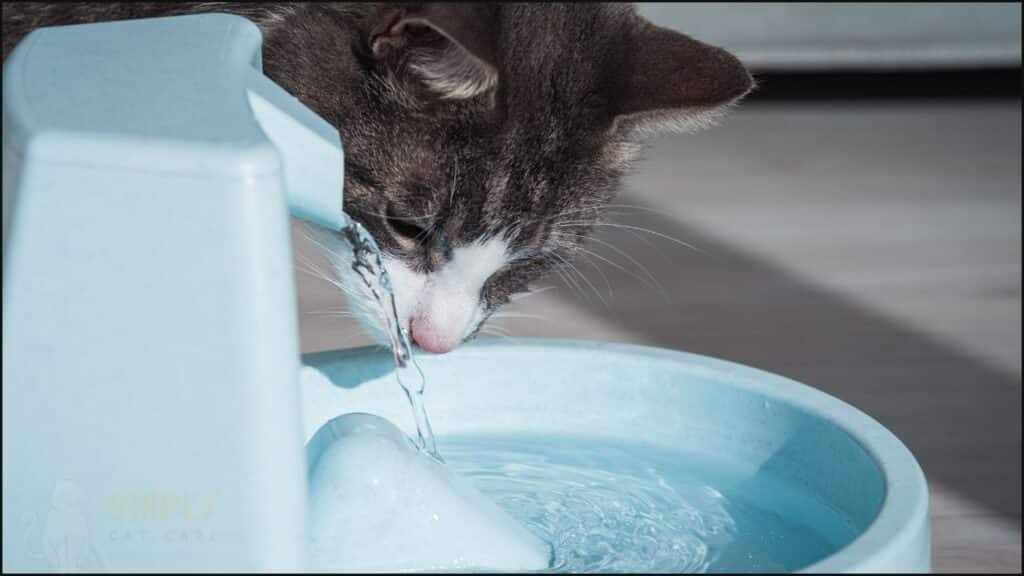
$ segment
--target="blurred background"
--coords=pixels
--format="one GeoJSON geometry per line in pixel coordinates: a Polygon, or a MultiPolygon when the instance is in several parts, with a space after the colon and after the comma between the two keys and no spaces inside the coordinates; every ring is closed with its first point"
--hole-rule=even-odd
{"type": "MultiPolygon", "coordinates": [[[[493,331],[509,335],[578,338],[654,345],[714,356],[776,372],[831,393],[870,414],[900,437],[917,456],[930,482],[934,570],[942,572],[1021,572],[1021,4],[651,3],[639,9],[654,22],[735,52],[754,72],[761,87],[717,127],[697,134],[666,137],[653,141],[619,195],[612,225],[603,227],[574,271],[539,282],[537,292],[502,311],[510,315],[490,321],[493,331]]],[[[317,313],[341,305],[340,296],[328,282],[298,272],[303,352],[370,344],[353,322],[317,313]]],[[[315,260],[319,257],[296,229],[294,248],[315,260]]]]}

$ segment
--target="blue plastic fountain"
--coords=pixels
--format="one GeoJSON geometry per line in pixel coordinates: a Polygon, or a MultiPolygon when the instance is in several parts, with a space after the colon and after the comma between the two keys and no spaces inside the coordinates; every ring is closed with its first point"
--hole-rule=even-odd
{"type": "MultiPolygon", "coordinates": [[[[369,349],[300,356],[288,220],[289,213],[337,230],[347,221],[342,211],[343,155],[337,131],[260,73],[261,32],[242,17],[214,14],[41,29],[26,37],[4,65],[3,104],[3,567],[5,571],[84,570],[142,571],[301,570],[308,568],[306,443],[341,413],[368,412],[389,419],[409,434],[414,423],[392,378],[391,355],[369,349]]],[[[681,352],[590,342],[516,340],[467,346],[449,355],[423,358],[432,419],[451,464],[470,475],[472,459],[458,459],[459,438],[536,438],[548,450],[564,438],[586,438],[597,455],[618,446],[643,446],[673,461],[726,462],[729,471],[702,493],[723,502],[753,502],[771,526],[798,525],[805,531],[748,533],[744,545],[668,549],[667,554],[720,554],[719,562],[693,566],[697,569],[736,569],[729,556],[751,555],[758,546],[791,550],[763,569],[822,571],[926,571],[930,567],[926,480],[912,455],[890,432],[856,409],[806,386],[750,368],[681,352]],[[827,543],[822,552],[806,555],[778,535],[800,533],[827,543]]],[[[672,540],[653,525],[642,540],[653,547],[672,540]]],[[[546,514],[557,518],[557,503],[547,503],[546,514]]],[[[726,523],[720,536],[743,532],[726,523]]],[[[707,534],[719,530],[698,515],[707,534]]],[[[529,466],[497,467],[511,474],[529,466]]],[[[549,454],[538,467],[559,462],[549,454]]],[[[596,519],[592,530],[612,529],[596,519]]],[[[671,516],[681,504],[658,511],[671,516]]]]}

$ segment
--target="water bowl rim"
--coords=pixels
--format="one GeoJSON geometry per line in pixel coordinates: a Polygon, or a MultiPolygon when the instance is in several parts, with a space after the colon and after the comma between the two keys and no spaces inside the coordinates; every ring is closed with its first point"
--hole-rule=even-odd
{"type": "MultiPolygon", "coordinates": [[[[827,393],[779,374],[720,358],[678,350],[651,346],[581,339],[525,337],[512,337],[504,339],[482,339],[473,341],[443,356],[437,356],[419,352],[418,358],[426,362],[442,361],[446,358],[456,358],[482,348],[505,349],[521,353],[525,349],[538,349],[549,353],[552,349],[645,357],[652,360],[686,364],[689,369],[713,373],[730,386],[767,396],[801,410],[840,429],[861,445],[874,461],[883,478],[885,494],[879,510],[870,524],[854,540],[830,555],[797,571],[801,573],[827,573],[871,570],[884,567],[890,559],[904,558],[915,545],[922,532],[928,530],[928,488],[922,469],[910,450],[886,427],[859,409],[827,393]]],[[[377,346],[356,347],[303,354],[303,363],[311,366],[357,357],[375,356],[385,353],[377,346]]]]}

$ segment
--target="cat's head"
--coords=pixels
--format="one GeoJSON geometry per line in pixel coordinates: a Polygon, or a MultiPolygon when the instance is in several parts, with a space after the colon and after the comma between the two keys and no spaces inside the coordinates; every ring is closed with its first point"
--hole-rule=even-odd
{"type": "MultiPolygon", "coordinates": [[[[396,291],[400,320],[420,349],[447,352],[475,334],[484,320],[508,299],[551,270],[566,265],[591,231],[590,224],[613,195],[617,184],[642,139],[658,132],[701,128],[752,89],[752,79],[741,63],[729,53],[645,21],[629,4],[535,4],[511,5],[455,3],[375,6],[358,9],[358,31],[351,39],[352,74],[342,92],[338,124],[346,152],[345,211],[373,234],[381,248],[396,291]]],[[[364,311],[367,328],[384,342],[377,315],[363,303],[350,301],[352,308],[364,311]]],[[[363,290],[348,271],[340,270],[350,289],[363,290]]]]}

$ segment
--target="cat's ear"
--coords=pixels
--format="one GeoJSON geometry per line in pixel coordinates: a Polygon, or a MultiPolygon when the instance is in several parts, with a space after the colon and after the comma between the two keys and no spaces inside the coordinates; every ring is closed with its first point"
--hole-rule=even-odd
{"type": "Polygon", "coordinates": [[[623,47],[620,74],[610,83],[614,87],[611,101],[615,117],[612,130],[646,135],[667,132],[687,132],[697,130],[711,123],[753,88],[754,81],[742,63],[734,56],[723,49],[708,45],[680,33],[654,25],[639,17],[623,47]]]}
{"type": "Polygon", "coordinates": [[[496,42],[498,21],[497,6],[487,3],[419,3],[389,5],[380,10],[377,23],[369,37],[369,46],[374,58],[381,62],[393,72],[426,88],[429,92],[444,99],[466,99],[493,92],[498,83],[497,52],[496,42]]]}

